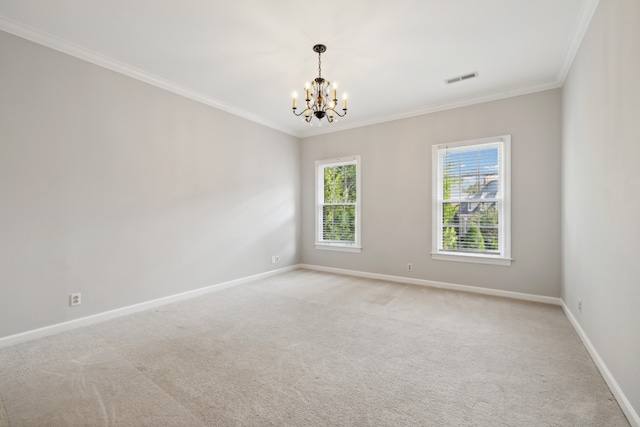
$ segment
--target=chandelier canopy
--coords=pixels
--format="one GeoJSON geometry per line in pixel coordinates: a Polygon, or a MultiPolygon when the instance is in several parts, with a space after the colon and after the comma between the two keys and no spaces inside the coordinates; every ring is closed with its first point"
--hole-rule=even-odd
{"type": "Polygon", "coordinates": [[[318,77],[311,82],[305,85],[305,92],[306,96],[304,110],[297,112],[297,101],[295,93],[293,99],[293,115],[300,116],[304,114],[304,120],[310,123],[313,117],[317,118],[320,123],[324,117],[330,124],[334,121],[336,117],[344,117],[347,112],[347,106],[346,95],[344,96],[342,114],[337,110],[337,93],[336,84],[331,85],[329,81],[322,78],[321,71],[321,54],[327,50],[326,45],[318,44],[313,47],[313,51],[318,53],[318,77]],[[330,97],[331,87],[333,98],[330,97]]]}

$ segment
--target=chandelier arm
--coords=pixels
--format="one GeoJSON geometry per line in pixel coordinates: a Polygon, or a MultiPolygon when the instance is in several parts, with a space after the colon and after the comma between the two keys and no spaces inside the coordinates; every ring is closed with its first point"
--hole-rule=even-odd
{"type": "MultiPolygon", "coordinates": [[[[309,115],[304,117],[304,120],[307,122],[311,122],[311,120],[314,116],[313,114],[309,114],[309,115]]],[[[296,110],[293,110],[293,114],[298,117],[302,115],[306,112],[307,109],[305,109],[300,112],[301,113],[296,113],[296,110]]]]}
{"type": "Polygon", "coordinates": [[[334,109],[328,108],[327,111],[333,111],[333,113],[340,117],[343,117],[347,114],[347,110],[343,109],[344,113],[342,114],[339,113],[339,111],[334,109]]]}

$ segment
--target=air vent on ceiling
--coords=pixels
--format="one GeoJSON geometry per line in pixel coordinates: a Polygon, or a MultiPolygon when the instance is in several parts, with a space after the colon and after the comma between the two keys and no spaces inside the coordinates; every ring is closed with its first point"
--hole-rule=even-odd
{"type": "Polygon", "coordinates": [[[477,77],[478,76],[478,72],[472,72],[474,73],[469,73],[444,80],[446,84],[449,84],[466,80],[477,77]]]}

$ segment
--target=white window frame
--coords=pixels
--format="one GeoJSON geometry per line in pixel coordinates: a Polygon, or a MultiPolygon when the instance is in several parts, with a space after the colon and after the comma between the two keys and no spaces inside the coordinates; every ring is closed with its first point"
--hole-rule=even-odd
{"type": "Polygon", "coordinates": [[[361,211],[361,176],[360,155],[343,157],[324,160],[315,161],[315,180],[316,184],[315,203],[315,249],[328,250],[348,252],[361,252],[361,229],[360,225],[361,211]],[[327,241],[322,239],[323,235],[323,217],[322,213],[324,204],[324,168],[351,164],[356,164],[356,191],[355,214],[355,238],[354,242],[335,241],[327,241]]]}
{"type": "Polygon", "coordinates": [[[511,254],[511,134],[494,137],[486,138],[442,144],[432,146],[432,250],[431,254],[433,260],[465,262],[497,265],[504,266],[510,266],[512,261],[511,254]],[[442,244],[442,201],[438,182],[440,163],[439,150],[449,148],[488,144],[495,144],[500,143],[501,154],[499,160],[500,197],[502,201],[502,209],[499,210],[500,238],[499,246],[500,254],[482,254],[441,250],[442,244]]]}

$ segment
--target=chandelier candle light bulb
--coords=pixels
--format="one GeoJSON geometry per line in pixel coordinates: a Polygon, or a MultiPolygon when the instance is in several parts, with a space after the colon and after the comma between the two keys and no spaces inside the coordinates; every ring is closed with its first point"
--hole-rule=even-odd
{"type": "Polygon", "coordinates": [[[344,117],[347,112],[346,95],[344,96],[343,109],[343,114],[336,110],[338,101],[337,98],[337,86],[334,82],[333,86],[329,81],[322,78],[321,71],[321,54],[326,51],[326,46],[320,44],[313,46],[313,51],[318,53],[318,77],[305,84],[305,109],[297,114],[297,101],[295,92],[293,98],[293,112],[295,116],[300,116],[304,113],[304,120],[309,124],[314,116],[320,121],[325,117],[330,124],[335,120],[335,116],[344,117]],[[331,86],[333,89],[333,98],[331,99],[330,94],[331,86]]]}

